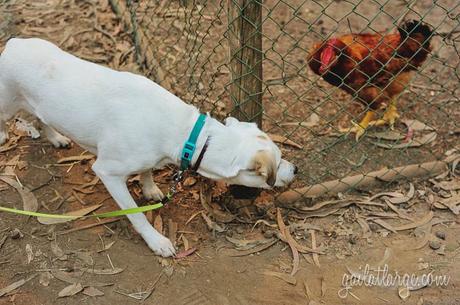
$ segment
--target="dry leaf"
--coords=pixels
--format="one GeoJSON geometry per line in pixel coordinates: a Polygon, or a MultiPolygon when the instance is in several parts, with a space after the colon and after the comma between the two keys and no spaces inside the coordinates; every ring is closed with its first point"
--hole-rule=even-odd
{"type": "Polygon", "coordinates": [[[17,190],[20,195],[23,202],[23,210],[28,211],[36,212],[38,209],[38,203],[37,199],[33,193],[27,188],[22,186],[15,180],[11,178],[3,176],[0,176],[0,180],[1,180],[13,187],[17,190]]]}
{"type": "MultiPolygon", "coordinates": [[[[69,212],[62,215],[71,216],[84,216],[96,210],[102,206],[102,204],[98,204],[98,205],[89,206],[78,210],[69,212]]],[[[70,219],[51,218],[45,217],[37,217],[37,221],[45,225],[49,225],[68,222],[77,219],[77,218],[73,219],[69,218],[70,219]]]]}
{"type": "Polygon", "coordinates": [[[85,155],[81,155],[65,157],[58,160],[57,163],[60,164],[72,162],[74,162],[86,160],[90,160],[94,158],[95,157],[94,155],[86,154],[85,155]]]}
{"type": "Polygon", "coordinates": [[[177,232],[178,226],[176,222],[174,222],[170,217],[168,220],[168,236],[169,240],[173,243],[174,246],[176,244],[177,232]]]}
{"type": "Polygon", "coordinates": [[[396,227],[394,227],[394,230],[398,231],[402,231],[419,227],[420,226],[424,225],[430,221],[433,217],[433,211],[430,211],[423,217],[422,218],[411,223],[396,227]]]}
{"type": "Polygon", "coordinates": [[[22,279],[11,284],[1,289],[0,290],[0,297],[1,297],[24,285],[26,283],[37,276],[35,273],[34,275],[33,275],[26,279],[22,279]]]}
{"type": "Polygon", "coordinates": [[[296,148],[300,149],[304,148],[302,146],[283,136],[274,134],[267,134],[272,140],[274,142],[278,143],[292,146],[296,148]]]}
{"type": "Polygon", "coordinates": [[[197,181],[196,178],[192,177],[188,177],[184,180],[183,184],[184,186],[189,187],[195,185],[197,181]]]}
{"type": "Polygon", "coordinates": [[[59,292],[58,295],[59,298],[63,297],[67,297],[72,296],[82,291],[83,289],[82,285],[79,283],[75,283],[66,287],[59,292]]]}
{"type": "Polygon", "coordinates": [[[30,244],[26,244],[25,251],[26,251],[27,259],[27,264],[29,264],[33,261],[34,257],[34,254],[32,248],[30,244]]]}
{"type": "Polygon", "coordinates": [[[229,213],[225,212],[222,211],[217,208],[212,207],[212,195],[211,190],[205,190],[205,187],[202,185],[200,189],[200,201],[205,210],[217,221],[223,223],[228,223],[234,220],[235,216],[229,213]]]}
{"type": "Polygon", "coordinates": [[[410,296],[410,292],[408,288],[406,287],[399,287],[398,292],[399,297],[404,301],[406,301],[410,296]]]}
{"type": "Polygon", "coordinates": [[[33,139],[39,138],[40,134],[34,126],[29,122],[21,118],[17,118],[15,122],[15,130],[13,131],[16,135],[23,136],[28,136],[32,138],[33,139]]]}
{"type": "Polygon", "coordinates": [[[383,220],[378,218],[374,219],[372,219],[372,221],[378,224],[384,228],[394,233],[397,233],[396,229],[391,225],[383,220]]]}
{"type": "Polygon", "coordinates": [[[87,273],[91,274],[104,275],[113,275],[118,274],[124,271],[124,269],[123,268],[119,268],[101,269],[85,268],[81,270],[83,270],[87,273]]]}
{"type": "Polygon", "coordinates": [[[58,245],[56,239],[54,239],[51,243],[51,250],[54,255],[60,260],[63,261],[68,259],[68,257],[64,252],[58,245]]]}
{"type": "Polygon", "coordinates": [[[436,183],[436,185],[444,190],[449,191],[459,190],[460,188],[460,179],[453,179],[455,180],[447,181],[442,181],[438,183],[436,183]]]}
{"type": "Polygon", "coordinates": [[[294,276],[287,274],[278,272],[268,271],[264,271],[262,274],[276,277],[292,285],[296,285],[297,280],[296,279],[294,276]]]}
{"type": "Polygon", "coordinates": [[[279,240],[274,238],[271,242],[257,246],[249,250],[243,251],[233,250],[232,252],[228,253],[228,256],[235,257],[240,257],[250,255],[256,253],[258,253],[269,248],[277,242],[279,240]]]}
{"type": "Polygon", "coordinates": [[[400,121],[403,123],[409,128],[415,131],[431,131],[435,129],[431,127],[422,122],[415,120],[406,119],[400,121]]]}
{"type": "Polygon", "coordinates": [[[109,250],[115,243],[117,241],[113,241],[105,245],[103,249],[97,251],[97,253],[98,253],[109,250]]]}
{"type": "Polygon", "coordinates": [[[155,229],[162,234],[163,232],[163,221],[161,215],[157,215],[154,220],[154,224],[153,224],[155,229]]]}
{"type": "Polygon", "coordinates": [[[377,142],[373,142],[375,145],[383,148],[390,149],[398,149],[414,147],[419,147],[423,145],[429,144],[435,140],[437,136],[437,132],[432,132],[430,133],[417,138],[415,138],[410,141],[406,143],[394,144],[381,143],[377,142]]]}
{"type": "Polygon", "coordinates": [[[273,241],[273,239],[264,239],[250,240],[238,239],[227,236],[226,235],[226,239],[233,244],[234,244],[236,249],[241,251],[245,251],[253,248],[257,246],[262,245],[269,243],[273,241]]]}
{"type": "Polygon", "coordinates": [[[77,258],[85,264],[91,266],[94,264],[94,261],[92,257],[89,253],[81,251],[73,251],[77,258]]]}
{"type": "Polygon", "coordinates": [[[99,296],[103,296],[104,294],[103,292],[99,290],[94,287],[90,286],[85,288],[84,289],[82,293],[88,296],[94,297],[99,296]]]}
{"type": "Polygon", "coordinates": [[[202,217],[205,221],[208,227],[211,231],[215,231],[219,233],[221,233],[225,231],[225,228],[224,228],[211,220],[204,212],[201,212],[201,215],[202,217]]]}
{"type": "Polygon", "coordinates": [[[189,256],[194,253],[197,249],[194,247],[195,248],[191,248],[187,250],[177,253],[174,257],[175,259],[179,259],[184,258],[188,256],[189,256]]]}
{"type": "MultiPolygon", "coordinates": [[[[72,274],[75,274],[75,272],[67,272],[59,270],[51,270],[51,274],[56,278],[64,282],[71,284],[76,284],[80,282],[80,279],[72,276],[72,274]]],[[[85,281],[85,286],[92,286],[101,287],[110,286],[114,284],[112,283],[105,283],[89,281],[85,281]]],[[[79,273],[78,276],[82,276],[82,273],[79,273]]]]}
{"type": "Polygon", "coordinates": [[[401,140],[405,138],[405,135],[404,135],[399,132],[391,130],[388,130],[390,131],[369,133],[368,136],[372,138],[384,139],[385,140],[390,140],[394,141],[401,140]]]}
{"type": "Polygon", "coordinates": [[[187,238],[186,239],[185,235],[181,235],[181,238],[184,246],[184,250],[186,251],[190,249],[189,242],[187,238]]]}
{"type": "Polygon", "coordinates": [[[309,118],[305,121],[299,122],[293,122],[283,123],[279,125],[281,126],[297,126],[308,127],[310,128],[318,125],[320,121],[320,117],[315,113],[312,113],[309,118]]]}

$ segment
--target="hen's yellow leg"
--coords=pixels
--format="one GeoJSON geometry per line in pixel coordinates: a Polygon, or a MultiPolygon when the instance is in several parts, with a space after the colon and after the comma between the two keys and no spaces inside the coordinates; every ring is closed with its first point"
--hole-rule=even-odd
{"type": "Polygon", "coordinates": [[[394,124],[395,122],[400,116],[397,110],[396,104],[396,100],[392,99],[389,105],[388,105],[382,118],[378,120],[370,122],[369,125],[376,126],[380,126],[386,124],[390,125],[390,129],[394,129],[394,124]]]}
{"type": "Polygon", "coordinates": [[[359,124],[356,123],[352,121],[353,127],[349,128],[340,128],[339,130],[340,132],[349,133],[355,133],[355,138],[357,142],[359,139],[364,133],[366,129],[372,121],[373,122],[377,122],[373,120],[375,116],[375,112],[373,111],[368,111],[365,115],[364,117],[359,124]]]}

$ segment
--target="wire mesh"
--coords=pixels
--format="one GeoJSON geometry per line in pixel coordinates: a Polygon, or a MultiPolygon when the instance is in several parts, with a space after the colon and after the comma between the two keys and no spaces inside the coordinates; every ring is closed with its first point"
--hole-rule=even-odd
{"type": "MultiPolygon", "coordinates": [[[[273,0],[260,1],[254,0],[203,1],[193,0],[171,1],[131,1],[111,0],[112,6],[126,25],[136,44],[136,50],[144,73],[186,101],[220,118],[236,114],[244,103],[255,103],[261,113],[245,117],[251,121],[261,114],[263,130],[272,135],[278,135],[293,142],[281,145],[283,154],[301,169],[294,186],[300,187],[320,184],[325,181],[358,175],[364,180],[382,168],[403,168],[408,165],[444,159],[446,152],[458,145],[460,111],[458,95],[460,77],[459,58],[460,2],[453,0],[434,1],[424,0],[415,1],[381,0],[364,1],[354,0],[331,1],[273,0]],[[410,19],[422,21],[434,30],[431,41],[432,49],[427,58],[415,71],[397,98],[397,104],[400,115],[393,131],[387,126],[369,128],[357,142],[354,137],[339,132],[339,126],[350,126],[352,121],[358,123],[370,108],[359,103],[357,94],[351,95],[330,84],[310,69],[308,62],[315,44],[350,34],[390,35],[397,32],[397,26],[410,19]],[[250,63],[241,59],[241,53],[248,50],[261,53],[260,59],[250,63]],[[235,33],[234,22],[246,23],[252,28],[248,34],[235,33]],[[261,92],[249,88],[241,80],[249,77],[259,82],[261,92]],[[260,25],[247,15],[255,6],[260,9],[260,25]],[[260,36],[262,48],[258,50],[247,42],[256,35],[260,36]],[[234,95],[235,83],[244,94],[244,98],[234,95]],[[235,60],[245,68],[236,71],[231,67],[235,60]],[[235,47],[235,36],[240,39],[235,47]]],[[[387,69],[389,62],[379,62],[382,71],[387,69]]],[[[368,54],[365,59],[380,60],[368,54]]],[[[372,74],[368,79],[366,87],[372,83],[372,74]]],[[[377,116],[382,116],[384,109],[378,110],[377,116]]],[[[398,57],[394,49],[391,59],[398,57]]],[[[362,45],[370,51],[371,47],[362,45]]],[[[382,90],[390,84],[384,84],[382,90]]]]}

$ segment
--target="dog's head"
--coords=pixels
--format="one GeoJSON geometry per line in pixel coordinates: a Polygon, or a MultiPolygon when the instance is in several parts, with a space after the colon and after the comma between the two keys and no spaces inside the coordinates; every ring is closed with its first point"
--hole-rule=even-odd
{"type": "Polygon", "coordinates": [[[270,188],[274,186],[284,186],[290,183],[293,179],[298,169],[291,163],[281,158],[281,151],[266,134],[259,129],[255,123],[241,122],[231,117],[226,119],[224,128],[212,128],[209,145],[201,166],[198,172],[204,176],[217,180],[222,180],[229,184],[236,184],[251,187],[266,188],[270,188]]]}

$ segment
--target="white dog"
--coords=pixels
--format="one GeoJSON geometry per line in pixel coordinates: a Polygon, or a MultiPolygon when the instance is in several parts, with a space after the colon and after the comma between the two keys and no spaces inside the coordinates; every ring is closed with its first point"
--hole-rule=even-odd
{"type": "MultiPolygon", "coordinates": [[[[199,115],[197,108],[187,104],[157,84],[142,76],[126,72],[119,72],[78,58],[41,39],[10,39],[0,57],[0,143],[6,142],[8,136],[4,123],[20,109],[36,115],[42,123],[44,132],[51,143],[58,148],[70,145],[70,138],[87,150],[97,155],[97,159],[92,168],[120,207],[126,210],[137,206],[127,188],[126,181],[129,175],[140,173],[144,196],[150,199],[161,200],[164,196],[153,180],[151,170],[160,168],[167,164],[180,164],[182,150],[199,115]]],[[[292,181],[297,170],[294,165],[282,159],[280,150],[255,124],[240,122],[233,118],[228,118],[225,125],[207,116],[205,123],[196,143],[196,151],[190,163],[195,163],[206,142],[207,147],[197,172],[208,178],[252,187],[269,188],[273,186],[283,186],[292,181]]],[[[127,216],[154,253],[167,257],[176,254],[171,242],[152,227],[142,213],[127,216]]]]}

